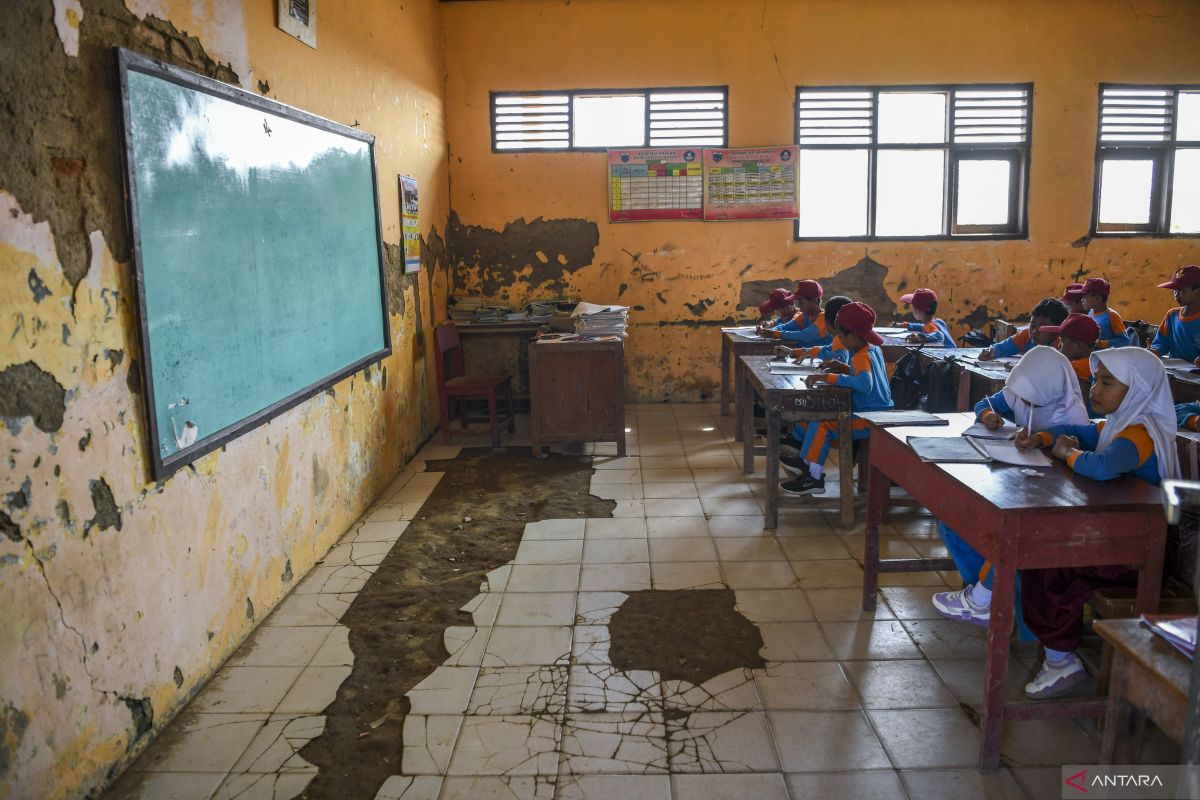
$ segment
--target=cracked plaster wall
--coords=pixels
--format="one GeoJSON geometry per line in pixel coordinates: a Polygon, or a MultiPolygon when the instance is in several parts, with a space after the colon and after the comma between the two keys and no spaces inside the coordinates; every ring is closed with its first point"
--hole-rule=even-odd
{"type": "Polygon", "coordinates": [[[318,50],[311,49],[274,28],[275,3],[171,0],[21,0],[0,19],[0,127],[21,133],[0,148],[0,448],[0,608],[0,799],[93,796],[114,777],[368,505],[428,435],[435,420],[425,348],[432,320],[443,318],[448,281],[441,233],[448,217],[442,42],[437,3],[431,0],[322,5],[318,50]],[[135,313],[121,183],[114,46],[126,46],[376,134],[381,207],[388,261],[394,354],[157,484],[149,479],[135,313]],[[426,269],[416,276],[402,276],[397,173],[412,174],[420,181],[426,269]]]}
{"type": "Polygon", "coordinates": [[[1200,261],[1197,238],[1086,241],[1091,212],[1098,82],[1193,83],[1200,81],[1200,4],[1183,0],[1014,0],[964,3],[959,0],[865,0],[848,4],[821,0],[698,0],[684,5],[658,0],[567,3],[544,0],[498,0],[446,5],[447,114],[450,149],[451,206],[462,227],[496,233],[539,219],[574,223],[533,242],[515,238],[511,251],[491,254],[452,249],[458,291],[482,292],[499,302],[518,304],[555,292],[596,302],[619,302],[633,307],[626,349],[628,399],[698,401],[717,392],[720,324],[747,316],[762,287],[809,277],[828,279],[889,311],[903,292],[926,284],[940,291],[944,315],[958,335],[992,317],[1021,318],[1043,296],[1056,296],[1077,275],[1107,276],[1114,284],[1113,304],[1126,318],[1159,321],[1171,298],[1153,287],[1182,263],[1200,261]],[[1034,82],[1029,240],[995,242],[797,243],[788,221],[608,223],[603,153],[493,154],[487,125],[489,90],[728,85],[731,147],[793,142],[793,104],[796,85],[882,84],[1034,82]],[[586,225],[598,234],[590,262],[555,262],[565,233],[569,251],[586,232],[586,225]],[[685,25],[685,37],[662,34],[685,25]]]}

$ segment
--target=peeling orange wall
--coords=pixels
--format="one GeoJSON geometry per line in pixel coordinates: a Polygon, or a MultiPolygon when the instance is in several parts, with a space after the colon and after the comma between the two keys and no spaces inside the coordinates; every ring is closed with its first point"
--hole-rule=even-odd
{"type": "MultiPolygon", "coordinates": [[[[868,258],[888,268],[875,293],[896,303],[903,289],[930,285],[942,296],[942,312],[957,335],[987,316],[1022,317],[1043,296],[1055,296],[1076,275],[1106,276],[1114,283],[1113,305],[1128,319],[1159,320],[1171,301],[1167,293],[1150,287],[1183,263],[1200,261],[1200,242],[1197,238],[1083,241],[1090,225],[1098,83],[1200,83],[1200,4],[1190,0],[642,0],[499,0],[445,6],[447,101],[452,212],[465,224],[499,231],[515,219],[579,219],[596,223],[600,238],[591,264],[551,282],[530,280],[535,261],[522,252],[509,272],[510,289],[490,292],[495,300],[517,304],[561,289],[573,297],[635,306],[626,352],[628,397],[643,400],[696,400],[713,396],[718,379],[718,324],[747,313],[739,298],[742,281],[828,278],[868,258]],[[603,153],[494,154],[490,151],[488,91],[728,84],[730,146],[739,147],[793,142],[793,104],[796,85],[1034,82],[1029,240],[1001,242],[797,243],[791,222],[699,222],[606,223],[606,161],[603,153]]],[[[469,253],[455,252],[458,291],[481,291],[481,264],[469,253]]]]}
{"type": "Polygon", "coordinates": [[[149,478],[142,397],[137,387],[138,338],[128,250],[121,229],[90,221],[112,211],[119,220],[125,201],[113,174],[119,151],[82,158],[91,137],[114,138],[112,130],[73,131],[59,122],[85,113],[68,82],[94,81],[95,102],[117,107],[111,46],[129,40],[142,52],[192,58],[201,53],[237,72],[243,88],[376,134],[382,217],[391,269],[400,237],[396,174],[409,173],[420,181],[422,233],[438,243],[448,215],[442,37],[436,0],[364,0],[350,4],[321,3],[315,51],[275,29],[275,2],[154,0],[57,0],[6,10],[8,54],[0,54],[0,71],[9,70],[5,113],[41,113],[46,125],[19,133],[32,139],[28,162],[0,174],[0,373],[11,396],[0,400],[13,414],[0,417],[0,609],[0,798],[93,796],[126,764],[372,501],[426,438],[436,420],[424,343],[431,340],[431,320],[445,318],[446,270],[429,268],[413,278],[391,275],[393,356],[342,382],[155,485],[149,478]],[[60,97],[31,112],[46,74],[65,76],[60,97]],[[61,253],[83,253],[74,287],[61,253]],[[56,207],[84,207],[82,217],[59,219],[56,207]],[[33,376],[48,395],[18,384],[16,375],[33,376]]]}

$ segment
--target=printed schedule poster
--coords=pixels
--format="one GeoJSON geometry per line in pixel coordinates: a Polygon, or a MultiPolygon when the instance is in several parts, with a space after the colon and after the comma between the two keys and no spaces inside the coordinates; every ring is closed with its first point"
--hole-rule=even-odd
{"type": "Polygon", "coordinates": [[[703,176],[700,148],[651,148],[653,149],[608,150],[610,209],[610,221],[703,220],[703,176]]]}
{"type": "Polygon", "coordinates": [[[797,148],[792,145],[760,148],[728,149],[705,148],[703,156],[705,181],[704,190],[704,220],[788,219],[798,217],[798,198],[796,172],[797,148]]]}

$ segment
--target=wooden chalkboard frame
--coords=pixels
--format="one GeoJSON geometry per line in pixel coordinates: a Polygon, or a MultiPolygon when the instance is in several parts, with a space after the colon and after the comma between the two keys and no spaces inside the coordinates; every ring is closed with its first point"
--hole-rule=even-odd
{"type": "Polygon", "coordinates": [[[127,220],[135,269],[134,285],[138,310],[143,388],[147,421],[148,447],[153,478],[161,482],[183,467],[271,420],[344,379],[392,355],[392,338],[388,306],[386,263],[383,241],[374,135],[317,116],[304,111],[122,48],[116,48],[121,107],[123,176],[125,185],[127,220]],[[141,240],[138,217],[136,167],[131,156],[133,146],[128,76],[130,71],[139,72],[229,101],[280,116],[296,122],[363,142],[367,145],[370,160],[375,216],[376,242],[384,347],[234,423],[164,458],[158,448],[160,433],[156,411],[141,240]]]}

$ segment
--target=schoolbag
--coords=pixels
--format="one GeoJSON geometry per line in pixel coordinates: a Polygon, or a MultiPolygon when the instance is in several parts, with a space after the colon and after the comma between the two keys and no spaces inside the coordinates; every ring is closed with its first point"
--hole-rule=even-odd
{"type": "Polygon", "coordinates": [[[963,344],[968,347],[978,347],[983,348],[991,346],[994,342],[992,338],[979,329],[973,329],[963,336],[963,344]]]}
{"type": "Polygon", "coordinates": [[[923,383],[924,395],[920,402],[921,409],[930,413],[941,413],[957,411],[958,370],[953,360],[948,359],[934,362],[926,369],[923,383]]]}
{"type": "Polygon", "coordinates": [[[921,399],[924,373],[918,354],[921,348],[917,348],[908,352],[898,360],[890,382],[890,387],[894,408],[898,410],[917,409],[921,399]]]}

